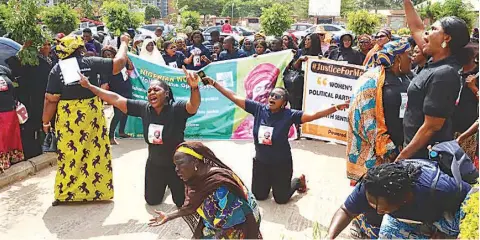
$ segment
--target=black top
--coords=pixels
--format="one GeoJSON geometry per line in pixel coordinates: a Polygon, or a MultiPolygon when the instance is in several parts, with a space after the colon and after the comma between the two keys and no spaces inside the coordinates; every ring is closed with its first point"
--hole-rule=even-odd
{"type": "Polygon", "coordinates": [[[350,64],[361,65],[363,64],[363,59],[362,54],[358,51],[351,48],[338,48],[334,50],[333,50],[329,53],[328,58],[333,60],[340,61],[346,61],[350,64]]]}
{"type": "MultiPolygon", "coordinates": [[[[91,98],[95,96],[91,91],[87,89],[82,87],[79,82],[75,82],[68,85],[64,85],[63,76],[59,64],[58,64],[53,67],[50,73],[48,82],[47,87],[47,93],[54,94],[61,94],[61,100],[65,100],[84,99],[91,98]]],[[[89,80],[91,84],[96,86],[100,86],[98,78],[98,74],[105,74],[103,75],[111,74],[113,69],[113,59],[108,58],[92,57],[76,57],[82,74],[86,76],[89,80]]]]}
{"type": "Polygon", "coordinates": [[[9,77],[0,69],[0,112],[6,112],[13,111],[15,108],[15,94],[14,96],[15,90],[13,84],[9,77]]]}
{"type": "Polygon", "coordinates": [[[402,146],[404,138],[403,133],[403,114],[401,114],[402,98],[402,93],[406,95],[410,80],[405,76],[400,77],[387,70],[385,74],[385,82],[383,88],[383,104],[385,120],[389,135],[396,146],[402,146]]]}
{"type": "Polygon", "coordinates": [[[110,74],[102,74],[100,80],[100,84],[105,84],[105,83],[109,84],[109,90],[113,92],[117,93],[124,97],[129,98],[133,97],[132,96],[132,85],[127,75],[126,80],[122,72],[118,74],[114,75],[110,74]]]}
{"type": "Polygon", "coordinates": [[[177,146],[184,141],[184,133],[186,126],[187,119],[193,115],[188,113],[186,109],[186,102],[182,101],[176,102],[172,105],[165,105],[160,114],[156,113],[151,104],[146,101],[134,100],[129,99],[127,102],[127,114],[133,116],[139,117],[142,119],[143,131],[145,141],[148,145],[149,156],[147,161],[160,166],[174,166],[173,159],[174,152],[177,146]]]}
{"type": "MultiPolygon", "coordinates": [[[[463,86],[459,101],[454,113],[453,118],[453,131],[462,133],[466,131],[478,118],[478,101],[476,96],[466,84],[465,82],[466,78],[470,75],[475,75],[478,71],[478,67],[472,71],[467,73],[462,74],[462,82],[463,86]]],[[[478,87],[478,79],[476,84],[478,87]]]]}
{"type": "Polygon", "coordinates": [[[184,54],[182,52],[178,51],[176,51],[174,56],[170,56],[167,54],[166,53],[162,55],[165,62],[168,66],[175,68],[182,68],[183,65],[185,65],[184,62],[185,58],[186,58],[184,54]]]}
{"type": "Polygon", "coordinates": [[[452,122],[452,118],[455,107],[455,103],[459,93],[461,81],[459,73],[461,66],[453,56],[447,58],[434,63],[429,62],[424,68],[412,81],[408,89],[408,102],[403,122],[404,126],[404,131],[405,145],[409,144],[419,129],[423,125],[425,115],[433,117],[442,118],[446,119],[442,128],[437,132],[434,135],[426,145],[421,148],[412,158],[421,158],[428,159],[427,145],[433,145],[437,142],[453,140],[452,122]]]}

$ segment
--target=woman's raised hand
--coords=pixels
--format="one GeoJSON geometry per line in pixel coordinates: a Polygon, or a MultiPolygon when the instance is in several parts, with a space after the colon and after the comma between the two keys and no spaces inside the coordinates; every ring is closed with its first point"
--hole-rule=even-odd
{"type": "Polygon", "coordinates": [[[351,100],[346,101],[345,103],[337,105],[337,107],[336,105],[337,109],[342,110],[347,109],[349,107],[350,101],[351,100]]]}
{"type": "Polygon", "coordinates": [[[155,213],[159,215],[158,216],[152,219],[150,219],[150,223],[148,225],[151,227],[155,227],[160,226],[164,224],[170,220],[168,217],[168,215],[161,211],[155,210],[155,213]]]}
{"type": "Polygon", "coordinates": [[[194,89],[198,88],[199,78],[197,73],[189,73],[185,67],[186,66],[182,66],[182,68],[185,74],[187,81],[188,85],[193,89],[194,89]]]}
{"type": "Polygon", "coordinates": [[[86,76],[85,76],[80,72],[77,73],[80,75],[80,81],[79,81],[81,86],[88,89],[91,85],[91,84],[86,76]]]}

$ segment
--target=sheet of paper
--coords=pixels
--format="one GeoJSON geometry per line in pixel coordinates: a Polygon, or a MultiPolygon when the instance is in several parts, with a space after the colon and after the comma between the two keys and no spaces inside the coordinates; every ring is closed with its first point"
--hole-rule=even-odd
{"type": "Polygon", "coordinates": [[[77,73],[81,71],[80,70],[77,59],[75,57],[64,60],[60,60],[59,63],[60,68],[63,76],[65,86],[66,85],[67,85],[80,80],[80,75],[77,73]]]}

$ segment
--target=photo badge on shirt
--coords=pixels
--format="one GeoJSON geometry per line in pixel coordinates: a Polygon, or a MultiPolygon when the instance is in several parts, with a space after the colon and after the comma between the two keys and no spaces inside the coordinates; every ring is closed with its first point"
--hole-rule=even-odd
{"type": "Polygon", "coordinates": [[[175,60],[174,62],[170,62],[168,65],[173,68],[178,68],[177,63],[175,60]]]}
{"type": "Polygon", "coordinates": [[[156,144],[158,145],[163,144],[163,142],[162,135],[164,126],[162,125],[154,124],[150,124],[148,130],[148,142],[152,144],[156,144]]]}
{"type": "Polygon", "coordinates": [[[259,144],[268,145],[272,145],[272,138],[274,127],[264,126],[263,125],[259,127],[258,136],[258,140],[259,144]]]}
{"type": "Polygon", "coordinates": [[[7,91],[8,89],[8,85],[4,78],[1,75],[0,78],[0,92],[7,91]]]}
{"type": "Polygon", "coordinates": [[[401,93],[401,104],[399,114],[399,118],[404,118],[404,115],[407,107],[408,97],[407,93],[401,93]]]}

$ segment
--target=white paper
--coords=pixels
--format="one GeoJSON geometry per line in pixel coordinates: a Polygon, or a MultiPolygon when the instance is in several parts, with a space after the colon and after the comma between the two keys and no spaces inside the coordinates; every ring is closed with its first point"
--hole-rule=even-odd
{"type": "Polygon", "coordinates": [[[77,59],[75,57],[64,60],[60,60],[59,63],[60,68],[63,76],[64,84],[67,85],[80,80],[80,75],[77,73],[81,71],[80,70],[77,59]]]}
{"type": "Polygon", "coordinates": [[[178,68],[177,63],[175,60],[174,62],[170,62],[168,65],[173,68],[178,68]]]}
{"type": "Polygon", "coordinates": [[[149,143],[154,144],[163,144],[163,138],[162,140],[163,130],[164,126],[162,125],[154,124],[150,124],[148,130],[148,139],[149,143]]]}
{"type": "Polygon", "coordinates": [[[125,82],[126,80],[127,82],[128,78],[127,69],[125,68],[124,67],[121,71],[121,73],[125,82]]]}
{"type": "Polygon", "coordinates": [[[400,118],[404,118],[404,116],[406,109],[408,100],[408,96],[407,93],[401,93],[401,103],[399,115],[400,118]]]}

